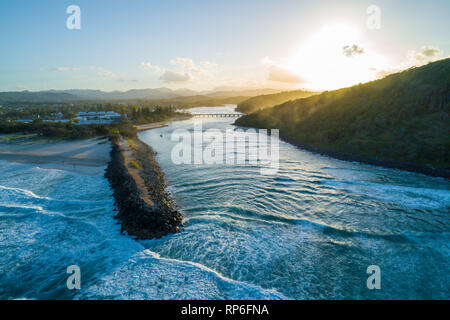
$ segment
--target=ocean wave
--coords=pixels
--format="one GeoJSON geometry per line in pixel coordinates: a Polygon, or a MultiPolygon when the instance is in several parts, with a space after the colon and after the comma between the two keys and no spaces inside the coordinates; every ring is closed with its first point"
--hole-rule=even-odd
{"type": "Polygon", "coordinates": [[[5,186],[0,185],[0,191],[5,191],[11,194],[11,195],[15,195],[23,197],[37,199],[46,200],[50,200],[50,198],[38,196],[33,192],[32,191],[20,188],[7,187],[5,186]]]}
{"type": "Polygon", "coordinates": [[[40,213],[44,213],[44,209],[42,206],[34,205],[19,204],[7,203],[0,203],[0,217],[13,217],[17,218],[20,216],[24,216],[28,214],[40,213]]]}
{"type": "Polygon", "coordinates": [[[409,208],[428,209],[441,209],[450,206],[450,190],[444,189],[435,189],[386,184],[374,183],[370,182],[356,181],[323,180],[322,184],[334,187],[370,197],[379,200],[389,202],[396,203],[409,208]]]}
{"type": "Polygon", "coordinates": [[[198,300],[205,299],[227,299],[240,300],[251,299],[260,300],[271,299],[278,300],[288,298],[274,289],[265,289],[257,285],[235,280],[225,277],[219,273],[201,264],[192,262],[160,257],[158,253],[146,250],[133,257],[126,263],[112,273],[106,276],[75,298],[80,299],[102,298],[138,300],[147,299],[179,300],[190,299],[198,300]]]}

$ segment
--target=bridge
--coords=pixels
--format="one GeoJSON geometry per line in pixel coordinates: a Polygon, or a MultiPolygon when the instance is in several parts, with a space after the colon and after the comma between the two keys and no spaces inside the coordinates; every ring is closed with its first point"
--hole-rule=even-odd
{"type": "Polygon", "coordinates": [[[192,113],[193,117],[209,118],[213,118],[230,117],[240,117],[245,115],[247,114],[241,113],[192,113]]]}

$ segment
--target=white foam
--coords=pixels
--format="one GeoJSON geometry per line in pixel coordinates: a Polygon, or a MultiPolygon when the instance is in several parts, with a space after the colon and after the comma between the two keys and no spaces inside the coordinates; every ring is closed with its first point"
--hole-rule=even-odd
{"type": "Polygon", "coordinates": [[[426,209],[441,209],[450,206],[450,190],[442,189],[436,189],[412,187],[406,186],[387,184],[383,184],[359,181],[348,181],[324,180],[323,184],[343,189],[351,192],[360,194],[383,201],[397,203],[409,208],[426,209]]]}
{"type": "Polygon", "coordinates": [[[16,188],[8,187],[0,185],[0,191],[3,190],[13,191],[15,193],[19,195],[25,196],[31,198],[37,199],[41,199],[50,200],[50,198],[45,197],[41,197],[32,192],[32,191],[20,188],[16,188]]]}
{"type": "Polygon", "coordinates": [[[79,295],[77,299],[95,298],[104,297],[118,299],[162,299],[166,300],[177,299],[257,299],[288,299],[274,289],[265,289],[253,284],[232,280],[221,275],[217,272],[198,263],[160,257],[157,253],[146,250],[134,256],[125,264],[79,295]]]}

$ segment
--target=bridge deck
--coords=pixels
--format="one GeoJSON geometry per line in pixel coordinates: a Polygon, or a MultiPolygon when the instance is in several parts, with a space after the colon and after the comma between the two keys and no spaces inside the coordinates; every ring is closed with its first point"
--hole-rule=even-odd
{"type": "Polygon", "coordinates": [[[213,117],[211,118],[218,117],[240,117],[245,115],[246,114],[236,113],[194,113],[196,114],[191,114],[195,117],[206,117],[204,118],[213,117]]]}

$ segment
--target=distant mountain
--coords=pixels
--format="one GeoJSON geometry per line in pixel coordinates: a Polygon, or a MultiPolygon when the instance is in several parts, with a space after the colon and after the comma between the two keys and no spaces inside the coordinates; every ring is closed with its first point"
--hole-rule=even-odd
{"type": "Polygon", "coordinates": [[[300,90],[295,90],[291,91],[286,91],[278,93],[262,95],[256,96],[239,103],[237,110],[238,111],[249,114],[258,110],[275,106],[286,102],[292,100],[296,100],[301,98],[305,98],[319,93],[320,92],[315,92],[300,90]]]}
{"type": "Polygon", "coordinates": [[[178,95],[179,96],[194,96],[199,94],[199,92],[197,91],[184,88],[180,89],[174,90],[174,93],[178,95]]]}
{"type": "Polygon", "coordinates": [[[51,93],[67,93],[73,95],[75,99],[88,100],[124,100],[147,99],[163,99],[181,96],[168,88],[158,88],[156,89],[135,89],[127,91],[118,91],[106,92],[98,90],[79,90],[75,89],[71,90],[58,90],[45,91],[51,93]]]}
{"type": "Polygon", "coordinates": [[[116,101],[139,100],[147,99],[151,100],[162,99],[169,99],[194,96],[206,96],[210,98],[218,98],[222,99],[236,97],[249,97],[260,94],[263,92],[273,92],[278,90],[270,89],[251,89],[216,91],[200,92],[188,89],[180,89],[174,90],[167,88],[157,88],[155,89],[136,89],[125,91],[118,91],[106,92],[98,90],[68,89],[70,90],[52,90],[32,92],[31,91],[11,92],[0,92],[0,102],[46,103],[85,101],[116,101]]]}
{"type": "Polygon", "coordinates": [[[168,99],[146,100],[152,102],[159,105],[176,105],[182,108],[187,108],[205,106],[220,106],[228,104],[237,104],[249,98],[245,96],[238,96],[214,97],[202,95],[196,95],[194,96],[186,96],[168,99]]]}
{"type": "Polygon", "coordinates": [[[288,102],[250,114],[237,120],[235,124],[260,128],[273,128],[280,129],[280,135],[287,140],[305,148],[324,153],[340,158],[366,162],[449,177],[450,169],[450,59],[445,59],[427,65],[388,76],[383,79],[288,102]]]}
{"type": "Polygon", "coordinates": [[[99,90],[88,90],[72,89],[70,90],[51,90],[45,91],[35,92],[36,95],[43,94],[48,94],[49,97],[55,96],[56,98],[58,94],[67,94],[71,96],[73,100],[80,99],[84,100],[85,99],[91,99],[95,100],[96,99],[100,99],[104,96],[104,92],[99,90]]]}
{"type": "Polygon", "coordinates": [[[222,98],[234,96],[243,96],[252,97],[261,95],[278,93],[284,90],[277,89],[262,88],[250,88],[230,87],[218,87],[211,91],[203,92],[201,94],[213,97],[222,97],[222,98]]]}
{"type": "Polygon", "coordinates": [[[57,102],[69,102],[73,101],[77,99],[77,97],[71,94],[62,92],[37,92],[23,91],[21,92],[0,92],[0,102],[23,102],[34,103],[57,102]]]}

